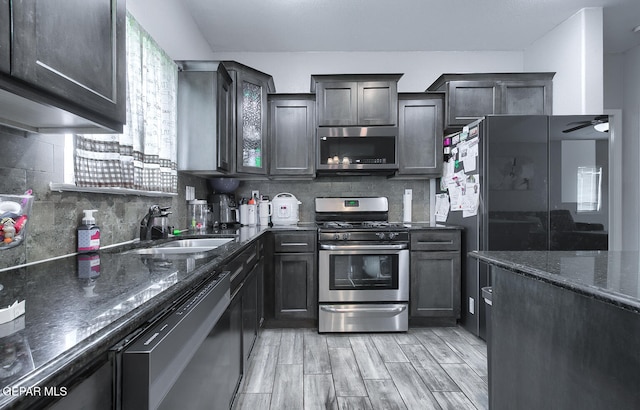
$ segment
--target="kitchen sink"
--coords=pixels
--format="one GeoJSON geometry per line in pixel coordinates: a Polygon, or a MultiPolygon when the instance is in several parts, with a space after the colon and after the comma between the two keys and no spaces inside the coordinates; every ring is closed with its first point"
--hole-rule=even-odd
{"type": "Polygon", "coordinates": [[[234,240],[234,238],[200,238],[196,239],[182,239],[162,244],[154,247],[155,248],[216,248],[234,240]]]}
{"type": "Polygon", "coordinates": [[[225,244],[234,240],[234,238],[201,238],[197,239],[182,239],[146,248],[135,249],[128,252],[144,255],[156,255],[179,254],[191,254],[207,252],[215,249],[225,244]]]}

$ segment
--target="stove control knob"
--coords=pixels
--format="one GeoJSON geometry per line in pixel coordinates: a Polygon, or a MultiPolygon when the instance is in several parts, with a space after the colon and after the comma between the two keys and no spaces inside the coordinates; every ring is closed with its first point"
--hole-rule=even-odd
{"type": "Polygon", "coordinates": [[[340,234],[338,233],[334,233],[333,238],[335,240],[340,240],[340,234]]]}
{"type": "Polygon", "coordinates": [[[384,240],[385,238],[385,233],[383,232],[377,232],[376,235],[380,240],[384,240]]]}
{"type": "Polygon", "coordinates": [[[344,240],[348,240],[350,235],[349,233],[343,233],[342,238],[344,240]]]}
{"type": "Polygon", "coordinates": [[[388,236],[390,240],[392,240],[399,234],[395,232],[394,232],[390,232],[388,236]]]}

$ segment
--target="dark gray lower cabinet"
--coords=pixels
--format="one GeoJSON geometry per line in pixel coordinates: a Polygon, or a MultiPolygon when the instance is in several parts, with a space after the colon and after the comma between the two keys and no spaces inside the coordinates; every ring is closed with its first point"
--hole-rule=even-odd
{"type": "Polygon", "coordinates": [[[276,320],[299,319],[317,319],[317,280],[316,257],[316,230],[313,231],[293,231],[275,232],[273,236],[273,248],[274,316],[276,320]]]}
{"type": "Polygon", "coordinates": [[[460,252],[411,252],[411,280],[410,315],[418,317],[439,317],[460,318],[460,252]]]}
{"type": "Polygon", "coordinates": [[[56,410],[78,410],[85,409],[108,410],[113,408],[113,399],[112,395],[113,383],[113,367],[111,361],[105,363],[93,371],[87,374],[85,379],[76,386],[70,387],[64,384],[56,388],[54,392],[50,392],[52,396],[56,394],[64,397],[55,403],[49,408],[56,410]]]}
{"type": "Polygon", "coordinates": [[[410,270],[411,277],[410,302],[410,316],[414,318],[435,318],[457,320],[461,313],[461,250],[460,246],[461,232],[455,229],[434,229],[411,232],[410,270]]]}
{"type": "Polygon", "coordinates": [[[317,280],[315,270],[315,254],[277,254],[274,256],[275,266],[275,315],[276,319],[313,319],[317,318],[317,280]]]}

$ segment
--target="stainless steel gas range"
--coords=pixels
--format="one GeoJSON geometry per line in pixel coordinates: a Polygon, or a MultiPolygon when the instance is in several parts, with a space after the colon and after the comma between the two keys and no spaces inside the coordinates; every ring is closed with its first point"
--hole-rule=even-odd
{"type": "Polygon", "coordinates": [[[318,234],[319,252],[318,266],[319,282],[319,332],[391,332],[408,330],[409,268],[409,231],[404,225],[388,222],[388,199],[384,197],[323,197],[315,199],[315,219],[319,226],[318,234]]]}

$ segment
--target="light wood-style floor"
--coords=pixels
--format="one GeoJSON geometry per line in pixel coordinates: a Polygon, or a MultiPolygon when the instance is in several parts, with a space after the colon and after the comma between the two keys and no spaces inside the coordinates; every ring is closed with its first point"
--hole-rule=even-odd
{"type": "Polygon", "coordinates": [[[234,404],[234,410],[295,409],[488,409],[486,343],[459,327],[413,328],[408,333],[385,334],[319,334],[313,329],[264,329],[257,340],[250,358],[248,371],[243,380],[234,404]]]}

